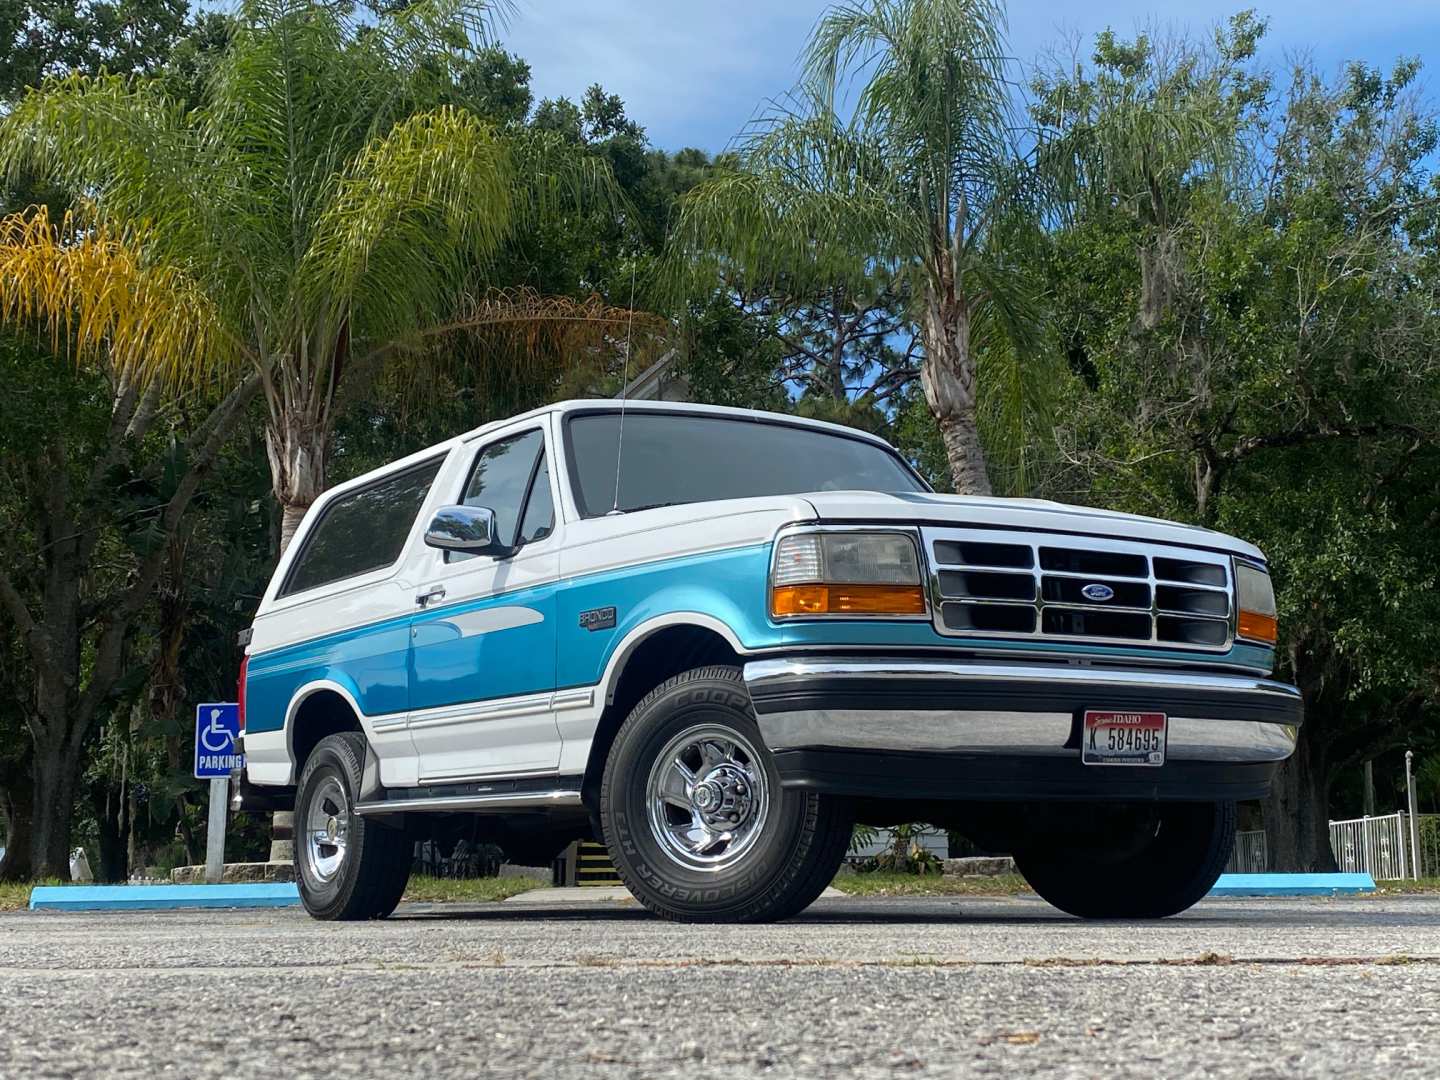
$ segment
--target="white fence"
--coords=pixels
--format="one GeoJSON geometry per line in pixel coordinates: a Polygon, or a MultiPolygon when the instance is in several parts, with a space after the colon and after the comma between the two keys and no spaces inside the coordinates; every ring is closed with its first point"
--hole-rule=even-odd
{"type": "Polygon", "coordinates": [[[1331,845],[1339,870],[1343,872],[1368,873],[1376,880],[1399,880],[1415,876],[1415,854],[1411,852],[1410,823],[1406,814],[1397,814],[1329,822],[1331,845]]]}
{"type": "Polygon", "coordinates": [[[1225,873],[1265,873],[1268,868],[1268,852],[1264,830],[1237,831],[1233,850],[1225,869],[1225,873]]]}
{"type": "Polygon", "coordinates": [[[1440,877],[1440,814],[1419,814],[1416,818],[1419,845],[1418,864],[1421,877],[1440,877]]]}
{"type": "MultiPolygon", "coordinates": [[[[1402,812],[1389,815],[1329,822],[1330,841],[1338,868],[1341,872],[1368,873],[1376,880],[1398,880],[1416,877],[1440,877],[1440,814],[1417,814],[1413,836],[1418,842],[1418,848],[1413,844],[1410,818],[1402,812]]],[[[1226,873],[1262,873],[1269,870],[1268,851],[1263,830],[1237,832],[1234,849],[1225,869],[1226,873]]]]}

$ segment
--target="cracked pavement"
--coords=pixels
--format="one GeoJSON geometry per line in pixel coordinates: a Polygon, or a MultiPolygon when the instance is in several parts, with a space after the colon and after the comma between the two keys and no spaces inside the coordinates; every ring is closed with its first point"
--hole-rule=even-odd
{"type": "Polygon", "coordinates": [[[0,1077],[354,1075],[607,1077],[989,1075],[1088,1076],[1433,1076],[1440,1072],[1440,896],[1320,900],[1207,900],[1179,918],[1131,925],[1074,921],[1034,898],[826,899],[792,922],[767,926],[689,926],[658,921],[630,902],[582,905],[404,905],[390,921],[361,924],[316,924],[299,910],[98,914],[18,913],[0,916],[0,1077]]]}

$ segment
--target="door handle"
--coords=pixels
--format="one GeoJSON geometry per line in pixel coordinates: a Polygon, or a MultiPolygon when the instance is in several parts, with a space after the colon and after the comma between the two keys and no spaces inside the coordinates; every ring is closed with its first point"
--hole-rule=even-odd
{"type": "Polygon", "coordinates": [[[430,601],[443,598],[446,594],[445,588],[441,585],[433,585],[424,591],[416,594],[415,600],[417,604],[423,607],[427,605],[430,601]]]}

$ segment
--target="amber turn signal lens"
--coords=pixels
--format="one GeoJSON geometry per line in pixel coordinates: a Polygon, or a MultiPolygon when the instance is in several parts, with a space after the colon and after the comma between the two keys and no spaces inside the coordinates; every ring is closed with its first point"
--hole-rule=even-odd
{"type": "Polygon", "coordinates": [[[779,616],[830,614],[919,615],[925,614],[925,602],[922,588],[917,586],[873,585],[793,585],[774,588],[772,595],[772,615],[779,616]]]}
{"type": "Polygon", "coordinates": [[[1240,637],[1272,643],[1276,643],[1278,636],[1278,626],[1276,617],[1264,614],[1240,609],[1238,619],[1238,633],[1240,637]]]}

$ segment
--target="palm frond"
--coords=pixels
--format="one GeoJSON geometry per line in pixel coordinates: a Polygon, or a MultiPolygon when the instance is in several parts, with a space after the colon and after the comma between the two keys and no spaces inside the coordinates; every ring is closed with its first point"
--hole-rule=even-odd
{"type": "Polygon", "coordinates": [[[100,360],[144,384],[158,377],[171,383],[208,384],[248,358],[225,331],[222,315],[201,284],[169,263],[149,264],[145,257],[145,234],[138,229],[125,234],[68,213],[56,227],[45,208],[39,207],[0,220],[0,319],[15,328],[40,327],[48,331],[55,349],[73,347],[82,360],[100,360]]]}
{"type": "Polygon", "coordinates": [[[119,76],[91,77],[77,74],[52,80],[29,92],[0,123],[0,165],[12,181],[21,170],[33,169],[78,194],[90,197],[110,220],[145,221],[160,229],[183,232],[188,243],[204,242],[203,209],[207,177],[196,175],[193,134],[186,127],[184,109],[168,98],[156,84],[119,76]]]}
{"type": "Polygon", "coordinates": [[[387,135],[371,142],[334,180],[333,196],[314,224],[313,237],[299,269],[298,291],[311,309],[328,304],[332,318],[352,308],[360,337],[381,333],[402,336],[417,323],[434,317],[442,298],[452,291],[467,260],[489,260],[511,233],[514,169],[508,147],[487,124],[465,111],[447,106],[402,120],[387,135]]]}
{"type": "Polygon", "coordinates": [[[573,393],[584,392],[630,348],[636,355],[629,366],[633,372],[645,363],[641,358],[667,340],[669,325],[657,316],[607,304],[596,294],[580,299],[542,294],[530,288],[490,289],[463,298],[449,319],[416,332],[386,348],[424,359],[424,363],[388,365],[386,379],[390,393],[406,406],[432,399],[442,387],[466,387],[518,402],[553,399],[563,385],[573,393]],[[529,393],[516,393],[518,387],[528,387],[529,393]]]}
{"type": "Polygon", "coordinates": [[[951,191],[968,176],[984,182],[991,168],[1010,154],[1011,92],[1006,51],[1004,7],[993,0],[871,0],[867,3],[846,3],[831,9],[820,20],[804,57],[804,72],[815,93],[834,100],[846,93],[850,79],[865,79],[856,104],[856,123],[884,137],[896,153],[908,154],[917,170],[928,171],[931,189],[937,195],[951,191]]]}
{"type": "Polygon", "coordinates": [[[679,201],[665,272],[671,288],[683,292],[722,273],[783,294],[801,295],[814,286],[863,282],[877,266],[906,264],[923,242],[924,223],[915,217],[886,146],[841,122],[822,100],[803,88],[794,98],[779,102],[741,144],[737,166],[698,185],[679,201]]]}
{"type": "Polygon", "coordinates": [[[552,348],[562,344],[578,347],[594,347],[623,338],[633,331],[642,335],[663,333],[666,325],[658,316],[608,304],[601,297],[593,294],[582,299],[542,294],[530,288],[496,289],[461,299],[452,318],[423,332],[424,336],[460,334],[472,338],[482,337],[492,341],[506,340],[532,347],[552,348]]]}
{"type": "Polygon", "coordinates": [[[561,132],[526,129],[509,133],[509,144],[514,162],[515,188],[514,209],[517,225],[523,226],[572,214],[593,211],[613,213],[626,207],[624,195],[616,182],[609,164],[604,158],[576,147],[561,132]]]}

